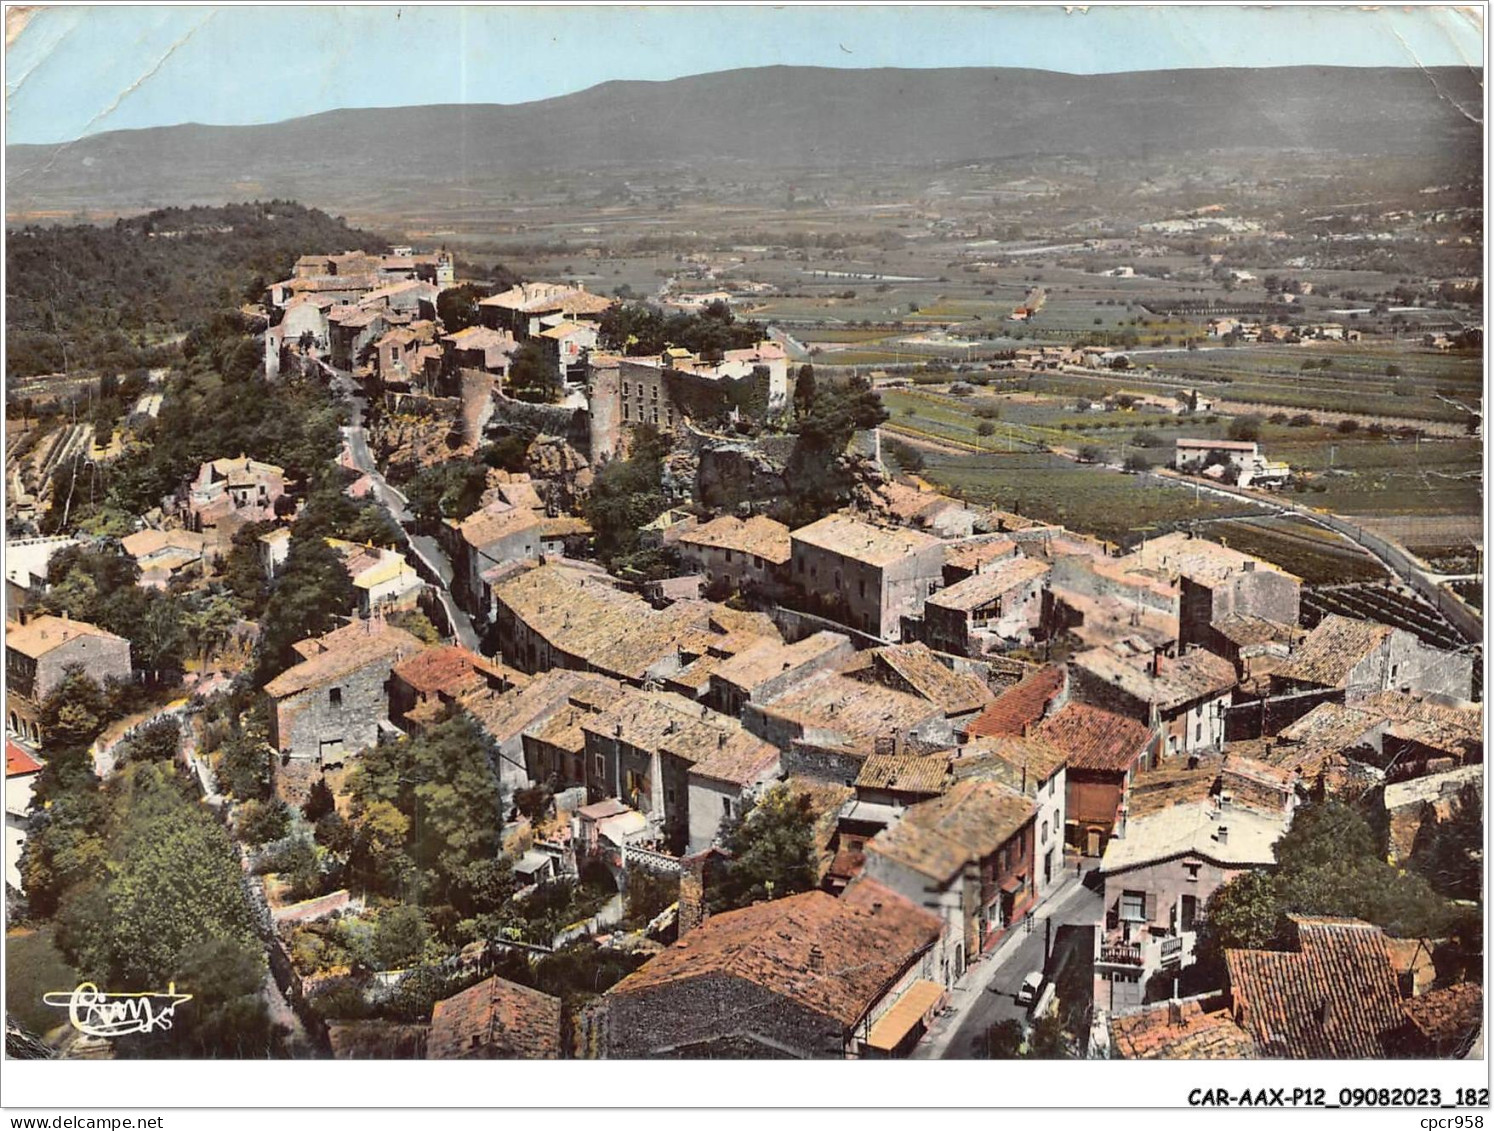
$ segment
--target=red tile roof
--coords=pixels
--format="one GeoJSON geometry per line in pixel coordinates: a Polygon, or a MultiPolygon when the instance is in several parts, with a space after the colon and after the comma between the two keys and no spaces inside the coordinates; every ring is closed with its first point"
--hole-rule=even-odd
{"type": "Polygon", "coordinates": [[[917,957],[940,936],[942,920],[882,886],[864,880],[850,887],[840,900],[822,891],[806,892],[715,916],[607,991],[609,997],[632,995],[702,977],[736,978],[762,987],[847,1028],[857,1023],[917,957]]]}
{"type": "Polygon", "coordinates": [[[1191,1060],[1226,1059],[1253,1059],[1259,1056],[1254,1042],[1226,1011],[1205,1012],[1199,1000],[1182,1002],[1166,1002],[1111,1019],[1111,1036],[1116,1055],[1123,1059],[1168,1059],[1191,1060]]]}
{"type": "Polygon", "coordinates": [[[39,771],[43,766],[23,748],[7,738],[6,743],[6,778],[19,776],[39,771]]]}
{"type": "Polygon", "coordinates": [[[1039,722],[1049,701],[1062,689],[1067,674],[1061,665],[1050,665],[1037,670],[1004,692],[964,729],[968,737],[1007,735],[1022,735],[1027,726],[1039,722]]]}
{"type": "Polygon", "coordinates": [[[1385,936],[1380,928],[1361,920],[1292,916],[1299,949],[1292,951],[1226,950],[1225,956],[1236,1015],[1267,1056],[1303,1059],[1384,1058],[1387,1054],[1384,1039],[1403,1023],[1402,1004],[1385,936]]]}
{"type": "Polygon", "coordinates": [[[1090,770],[1123,773],[1135,763],[1151,737],[1150,729],[1137,721],[1086,704],[1072,703],[1038,725],[1033,734],[1066,754],[1069,770],[1090,770]]]}
{"type": "Polygon", "coordinates": [[[494,976],[434,1005],[426,1053],[428,1059],[556,1059],[560,1056],[561,999],[494,976]]]}
{"type": "Polygon", "coordinates": [[[1477,983],[1465,982],[1434,990],[1405,1002],[1403,1007],[1406,1017],[1423,1038],[1437,1043],[1460,1042],[1472,1037],[1478,1030],[1482,1021],[1482,987],[1477,983]]]}

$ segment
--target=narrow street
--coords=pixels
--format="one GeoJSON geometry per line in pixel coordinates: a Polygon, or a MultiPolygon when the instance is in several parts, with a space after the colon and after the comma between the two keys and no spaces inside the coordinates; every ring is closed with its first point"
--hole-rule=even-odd
{"type": "Polygon", "coordinates": [[[413,554],[425,568],[421,571],[429,580],[435,578],[433,586],[460,645],[473,651],[479,650],[479,637],[468,615],[456,603],[450,591],[455,572],[445,553],[434,538],[413,531],[414,517],[408,510],[408,498],[396,488],[388,484],[377,467],[368,445],[364,422],[367,405],[349,374],[320,361],[323,370],[328,374],[331,388],[349,404],[352,412],[350,423],[342,431],[355,467],[372,481],[372,494],[404,532],[413,554]]]}
{"type": "Polygon", "coordinates": [[[994,952],[971,965],[950,993],[951,1011],[935,1020],[928,1033],[913,1050],[910,1059],[967,1059],[977,1055],[978,1043],[990,1027],[1003,1020],[1012,1019],[1028,1024],[1028,1007],[1015,1002],[1016,994],[1028,973],[1045,970],[1045,942],[1053,947],[1046,973],[1056,970],[1062,946],[1084,945],[1088,929],[1100,921],[1104,899],[1070,874],[1034,911],[1028,920],[1003,939],[994,952]]]}

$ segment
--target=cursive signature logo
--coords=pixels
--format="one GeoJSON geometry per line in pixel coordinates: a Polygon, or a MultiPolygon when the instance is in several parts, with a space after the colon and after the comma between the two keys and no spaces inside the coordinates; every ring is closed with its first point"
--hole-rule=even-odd
{"type": "Polygon", "coordinates": [[[107,993],[99,991],[95,984],[84,982],[70,992],[49,992],[43,995],[44,1004],[68,1009],[71,1025],[86,1035],[108,1038],[171,1029],[177,1006],[192,1000],[192,995],[176,993],[174,983],[170,983],[166,992],[124,993],[107,993]]]}

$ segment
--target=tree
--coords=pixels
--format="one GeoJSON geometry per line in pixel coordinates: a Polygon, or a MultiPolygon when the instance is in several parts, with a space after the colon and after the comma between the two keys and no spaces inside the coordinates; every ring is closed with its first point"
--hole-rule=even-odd
{"type": "Polygon", "coordinates": [[[100,985],[150,989],[176,980],[189,952],[204,942],[221,939],[257,948],[253,915],[243,890],[240,863],[222,828],[208,812],[189,798],[189,788],[169,763],[129,765],[110,778],[106,845],[109,867],[71,888],[62,898],[58,914],[58,943],[80,972],[100,985]]]}
{"type": "Polygon", "coordinates": [[[1098,462],[1103,458],[1104,454],[1102,450],[1096,446],[1092,445],[1085,445],[1080,447],[1077,454],[1078,461],[1082,463],[1094,463],[1098,462]]]}
{"type": "Polygon", "coordinates": [[[795,417],[803,417],[811,410],[816,396],[816,383],[813,365],[806,363],[799,368],[796,377],[793,398],[795,417]]]}
{"type": "Polygon", "coordinates": [[[315,531],[303,531],[299,522],[291,537],[285,565],[273,589],[262,618],[255,681],[263,684],[300,660],[291,647],[300,640],[325,634],[337,626],[339,619],[350,614],[357,604],[357,595],[340,554],[315,531]]]}
{"type": "Polygon", "coordinates": [[[287,804],[278,798],[266,800],[249,800],[239,807],[236,821],[238,838],[249,844],[258,845],[283,838],[289,830],[290,813],[287,804]]]}
{"type": "Polygon", "coordinates": [[[1483,809],[1481,793],[1477,786],[1467,784],[1452,801],[1445,818],[1438,816],[1434,807],[1428,803],[1410,858],[1411,865],[1439,892],[1452,899],[1472,901],[1479,899],[1482,889],[1483,809]]]}
{"type": "Polygon", "coordinates": [[[563,384],[557,368],[539,343],[531,340],[521,345],[510,365],[504,391],[513,398],[532,403],[550,404],[559,400],[563,391],[563,384]]]}
{"type": "Polygon", "coordinates": [[[639,529],[661,514],[669,506],[662,487],[664,459],[668,452],[668,443],[652,425],[636,429],[631,455],[626,459],[607,462],[596,473],[592,488],[582,506],[583,515],[594,529],[596,552],[603,562],[610,564],[616,559],[635,552],[639,547],[639,529]]]}
{"type": "Polygon", "coordinates": [[[1020,1055],[1025,1039],[1025,1033],[1021,1022],[1013,1018],[1007,1018],[992,1025],[984,1035],[983,1055],[989,1059],[1016,1059],[1020,1055]]]}
{"type": "Polygon", "coordinates": [[[404,489],[412,510],[423,523],[434,525],[444,518],[463,520],[477,510],[487,483],[488,466],[480,462],[465,460],[452,460],[421,469],[404,489]]]}
{"type": "Polygon", "coordinates": [[[354,863],[377,889],[392,893],[389,883],[402,869],[401,854],[420,874],[423,901],[447,902],[469,912],[475,903],[470,865],[497,857],[501,848],[502,796],[496,771],[497,757],[491,738],[466,713],[456,713],[408,741],[378,745],[366,753],[350,779],[356,829],[354,863]]]}
{"type": "Polygon", "coordinates": [[[1152,466],[1151,460],[1142,452],[1137,451],[1129,454],[1124,463],[1125,470],[1132,473],[1143,473],[1151,470],[1152,466]]]}
{"type": "Polygon", "coordinates": [[[807,796],[782,784],[772,787],[723,831],[722,843],[729,856],[706,896],[713,913],[743,907],[760,900],[778,898],[813,889],[818,883],[817,856],[813,836],[814,819],[807,796]]]}
{"type": "Polygon", "coordinates": [[[157,762],[170,761],[176,758],[181,748],[181,729],[178,720],[171,716],[164,716],[152,720],[142,725],[124,746],[123,755],[117,762],[157,762]]]}
{"type": "Polygon", "coordinates": [[[240,801],[268,799],[272,783],[271,754],[262,736],[241,733],[230,738],[224,746],[216,772],[217,788],[240,801]]]}
{"type": "Polygon", "coordinates": [[[448,335],[478,324],[480,319],[478,301],[488,296],[488,289],[473,282],[465,282],[444,290],[438,295],[436,305],[437,315],[448,335]]]}
{"type": "Polygon", "coordinates": [[[375,924],[371,947],[371,955],[382,970],[397,969],[419,958],[429,937],[429,928],[424,914],[420,908],[406,904],[399,904],[386,909],[380,913],[375,924]]]}
{"type": "Polygon", "coordinates": [[[1349,435],[1358,431],[1360,424],[1358,420],[1351,418],[1345,418],[1338,421],[1337,428],[1338,433],[1345,435],[1349,435]]]}
{"type": "Polygon", "coordinates": [[[804,525],[840,508],[848,500],[853,481],[841,458],[855,431],[878,427],[889,418],[880,398],[865,378],[854,378],[844,385],[819,389],[809,411],[794,425],[797,436],[785,472],[789,495],[780,517],[791,526],[804,525]]]}
{"type": "Polygon", "coordinates": [[[1259,442],[1263,420],[1259,415],[1253,414],[1234,418],[1230,423],[1227,433],[1229,439],[1233,441],[1246,442],[1259,442]]]}
{"type": "Polygon", "coordinates": [[[994,425],[988,421],[983,420],[977,426],[977,434],[981,437],[989,437],[993,435],[995,431],[994,425]]]}
{"type": "Polygon", "coordinates": [[[63,678],[40,703],[40,726],[46,737],[44,743],[47,749],[89,746],[109,721],[109,708],[102,689],[84,670],[81,665],[69,665],[64,671],[63,678]]]}

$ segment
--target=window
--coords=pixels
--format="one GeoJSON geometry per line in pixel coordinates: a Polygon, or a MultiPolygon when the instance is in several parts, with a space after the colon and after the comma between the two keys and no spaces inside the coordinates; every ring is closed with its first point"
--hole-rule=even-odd
{"type": "Polygon", "coordinates": [[[859,580],[858,584],[859,586],[859,596],[864,599],[866,596],[866,583],[864,578],[859,580]]]}
{"type": "Polygon", "coordinates": [[[754,555],[753,562],[755,568],[761,570],[763,567],[763,560],[760,556],[754,555]]]}
{"type": "Polygon", "coordinates": [[[1048,837],[1048,823],[1046,820],[1041,823],[1041,843],[1046,844],[1048,837]]]}
{"type": "Polygon", "coordinates": [[[1193,883],[1198,883],[1201,868],[1201,864],[1194,862],[1186,862],[1184,866],[1187,873],[1187,881],[1193,883]]]}
{"type": "Polygon", "coordinates": [[[722,800],[722,811],[723,819],[731,820],[734,814],[733,807],[733,802],[729,797],[722,800]]]}
{"type": "Polygon", "coordinates": [[[595,773],[598,778],[605,778],[604,761],[603,755],[597,754],[595,757],[595,773]]]}
{"type": "Polygon", "coordinates": [[[625,420],[630,420],[630,406],[625,402],[623,405],[623,415],[625,420]]]}
{"type": "Polygon", "coordinates": [[[733,551],[727,548],[724,553],[726,562],[731,563],[733,559],[733,551]]]}
{"type": "Polygon", "coordinates": [[[334,708],[341,708],[342,704],[342,689],[339,687],[334,687],[329,690],[329,699],[330,705],[334,708]]]}
{"type": "Polygon", "coordinates": [[[629,394],[630,390],[630,386],[628,382],[623,382],[621,388],[621,394],[625,399],[629,394]]]}
{"type": "Polygon", "coordinates": [[[1145,896],[1144,892],[1124,891],[1121,896],[1120,905],[1120,917],[1123,921],[1138,922],[1145,922],[1145,896]]]}
{"type": "Polygon", "coordinates": [[[797,560],[797,572],[801,574],[805,572],[805,561],[801,558],[797,560]]]}
{"type": "Polygon", "coordinates": [[[1195,729],[1195,742],[1201,742],[1203,737],[1203,726],[1201,722],[1196,724],[1195,729]]]}

